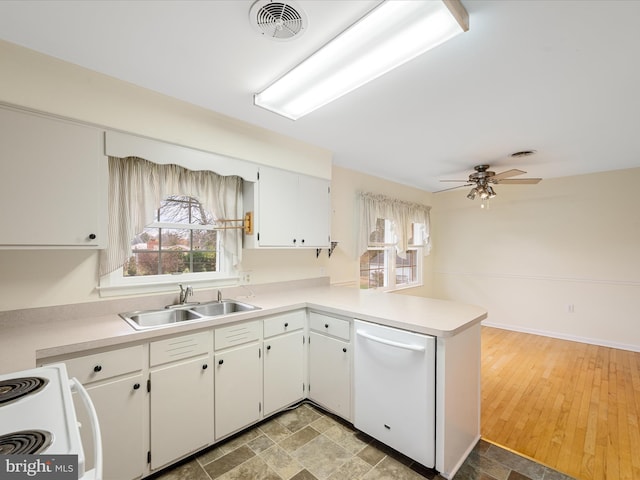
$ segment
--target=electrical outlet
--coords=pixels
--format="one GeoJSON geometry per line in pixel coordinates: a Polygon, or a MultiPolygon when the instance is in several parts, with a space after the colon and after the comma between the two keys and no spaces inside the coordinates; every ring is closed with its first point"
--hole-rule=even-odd
{"type": "Polygon", "coordinates": [[[251,276],[249,272],[243,272],[241,277],[242,281],[243,284],[247,284],[251,283],[251,276]]]}
{"type": "Polygon", "coordinates": [[[575,309],[574,308],[574,304],[568,304],[567,307],[567,312],[570,313],[574,313],[575,309]]]}

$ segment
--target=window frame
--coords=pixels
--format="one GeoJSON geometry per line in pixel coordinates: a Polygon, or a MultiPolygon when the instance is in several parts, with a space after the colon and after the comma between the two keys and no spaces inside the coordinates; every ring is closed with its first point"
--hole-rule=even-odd
{"type": "MultiPolygon", "coordinates": [[[[204,288],[233,284],[237,284],[240,279],[239,271],[231,265],[226,260],[221,243],[221,236],[218,235],[216,241],[216,271],[204,272],[193,272],[171,273],[152,275],[124,276],[124,264],[116,270],[100,278],[99,289],[100,295],[106,297],[127,294],[134,294],[171,291],[175,290],[178,283],[186,283],[204,288]]],[[[214,224],[177,223],[162,221],[155,221],[145,226],[145,229],[152,228],[162,229],[183,230],[219,230],[226,227],[214,224]]],[[[155,211],[159,211],[164,203],[172,198],[188,197],[201,205],[200,201],[196,198],[185,194],[174,194],[163,199],[161,204],[155,211]]],[[[155,218],[159,219],[159,212],[155,218]]]]}
{"type": "MultiPolygon", "coordinates": [[[[359,289],[364,290],[394,291],[419,287],[424,285],[424,247],[422,243],[414,243],[409,245],[407,252],[415,252],[416,258],[416,280],[412,282],[397,284],[397,241],[394,237],[393,230],[393,225],[391,221],[387,219],[379,219],[384,221],[384,242],[370,242],[367,248],[367,252],[372,251],[382,251],[384,254],[384,272],[386,280],[386,286],[372,287],[363,288],[361,282],[361,275],[362,271],[359,263],[358,272],[358,283],[359,289]]],[[[421,224],[413,224],[413,234],[411,238],[416,238],[418,230],[422,229],[421,224]]],[[[362,255],[358,258],[362,259],[362,255]]]]}

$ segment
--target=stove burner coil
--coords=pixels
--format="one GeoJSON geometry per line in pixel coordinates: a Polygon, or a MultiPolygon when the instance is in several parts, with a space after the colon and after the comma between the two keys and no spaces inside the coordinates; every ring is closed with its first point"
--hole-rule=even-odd
{"type": "Polygon", "coordinates": [[[16,378],[0,381],[0,406],[10,403],[30,394],[37,392],[46,386],[48,379],[37,377],[24,377],[20,378],[16,378]]]}
{"type": "Polygon", "coordinates": [[[40,430],[26,430],[0,435],[0,455],[21,454],[25,455],[34,454],[39,454],[48,448],[52,441],[52,435],[48,432],[40,430]]]}

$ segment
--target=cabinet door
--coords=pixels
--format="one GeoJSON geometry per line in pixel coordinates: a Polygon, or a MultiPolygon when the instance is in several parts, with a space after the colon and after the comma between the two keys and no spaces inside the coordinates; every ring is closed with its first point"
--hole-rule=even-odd
{"type": "Polygon", "coordinates": [[[330,183],[328,180],[300,175],[299,178],[298,190],[299,194],[297,203],[298,209],[297,219],[298,241],[298,246],[315,247],[327,247],[330,242],[330,222],[331,218],[330,195],[329,187],[330,183]]]}
{"type": "Polygon", "coordinates": [[[309,352],[309,398],[347,420],[351,420],[351,353],[349,343],[310,331],[309,352]]]}
{"type": "Polygon", "coordinates": [[[261,348],[258,343],[252,343],[243,346],[226,350],[215,354],[214,361],[216,369],[215,376],[215,436],[216,440],[226,436],[255,422],[261,418],[262,368],[261,348]]]}
{"type": "Polygon", "coordinates": [[[268,247],[296,246],[298,241],[296,232],[298,187],[298,175],[294,173],[275,169],[261,168],[259,184],[259,211],[258,222],[259,246],[268,247]]]}
{"type": "Polygon", "coordinates": [[[213,442],[213,373],[211,355],[202,355],[151,370],[151,381],[150,423],[151,435],[151,469],[155,470],[185,455],[213,442]]]}
{"type": "Polygon", "coordinates": [[[103,131],[95,128],[11,109],[0,108],[0,201],[4,207],[0,211],[0,245],[15,247],[79,247],[100,248],[106,246],[107,160],[103,153],[103,131]]]}
{"type": "MultiPolygon", "coordinates": [[[[98,415],[102,437],[103,451],[103,479],[108,480],[128,480],[141,477],[146,464],[145,437],[145,426],[144,407],[146,396],[142,373],[117,380],[109,381],[93,386],[86,387],[98,415]]],[[[84,406],[74,393],[74,402],[79,421],[83,427],[81,431],[87,470],[94,467],[93,443],[89,420],[84,406]]]]}
{"type": "Polygon", "coordinates": [[[303,331],[278,336],[264,341],[264,414],[268,415],[282,408],[290,405],[304,397],[304,364],[303,331]]]}

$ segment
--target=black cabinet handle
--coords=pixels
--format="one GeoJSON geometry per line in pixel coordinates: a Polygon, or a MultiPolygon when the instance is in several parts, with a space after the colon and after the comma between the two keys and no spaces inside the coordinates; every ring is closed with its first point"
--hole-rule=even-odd
{"type": "Polygon", "coordinates": [[[101,371],[102,370],[102,366],[100,365],[96,365],[93,370],[95,371],[93,372],[97,372],[96,373],[101,371]]]}
{"type": "Polygon", "coordinates": [[[290,325],[287,323],[285,323],[284,326],[286,328],[290,325]]]}
{"type": "Polygon", "coordinates": [[[347,348],[345,348],[347,347],[343,348],[343,352],[346,353],[347,352],[347,348]]]}
{"type": "Polygon", "coordinates": [[[298,241],[294,238],[293,241],[294,244],[298,241]]]}
{"type": "Polygon", "coordinates": [[[140,384],[139,383],[135,383],[133,386],[134,391],[135,390],[138,390],[140,388],[140,384]]]}
{"type": "Polygon", "coordinates": [[[305,241],[304,238],[303,240],[302,238],[301,243],[303,243],[304,245],[305,241]]]}
{"type": "Polygon", "coordinates": [[[206,370],[208,368],[208,364],[203,364],[202,367],[203,370],[206,370]]]}
{"type": "Polygon", "coordinates": [[[92,233],[90,234],[89,235],[89,239],[93,240],[96,239],[96,234],[92,233]]]}
{"type": "Polygon", "coordinates": [[[324,324],[325,328],[329,328],[329,324],[325,324],[325,326],[324,324]]]}
{"type": "Polygon", "coordinates": [[[272,349],[271,348],[271,345],[269,345],[265,348],[268,350],[272,349]]]}
{"type": "Polygon", "coordinates": [[[224,363],[224,359],[223,361],[222,359],[218,361],[218,364],[221,365],[224,363]]]}

